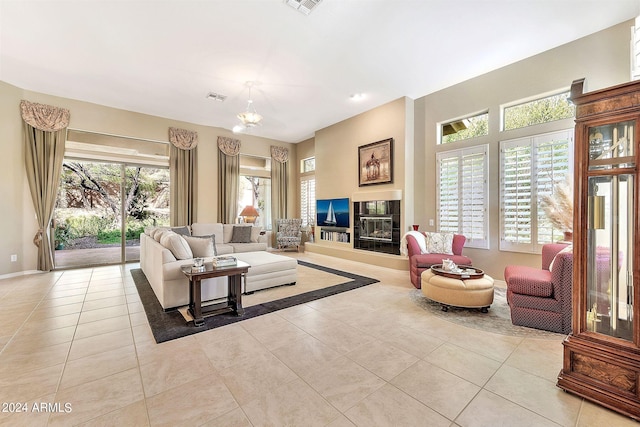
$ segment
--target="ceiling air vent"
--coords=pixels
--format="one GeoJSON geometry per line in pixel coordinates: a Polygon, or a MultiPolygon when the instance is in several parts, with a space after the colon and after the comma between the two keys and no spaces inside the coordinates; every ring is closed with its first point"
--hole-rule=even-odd
{"type": "Polygon", "coordinates": [[[323,0],[285,0],[285,3],[290,6],[304,14],[309,16],[310,12],[323,0]]]}
{"type": "Polygon", "coordinates": [[[226,100],[227,96],[213,92],[209,92],[206,97],[209,99],[211,99],[217,101],[222,102],[226,100]]]}

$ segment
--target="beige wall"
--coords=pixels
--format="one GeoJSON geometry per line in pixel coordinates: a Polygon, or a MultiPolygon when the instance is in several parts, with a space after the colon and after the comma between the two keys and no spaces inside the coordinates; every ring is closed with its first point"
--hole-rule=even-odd
{"type": "MultiPolygon", "coordinates": [[[[24,171],[22,125],[19,110],[19,101],[23,99],[70,109],[71,116],[69,128],[74,129],[160,141],[168,141],[168,127],[178,127],[196,131],[199,135],[198,158],[198,199],[197,220],[201,222],[217,221],[217,184],[218,162],[217,136],[235,137],[242,141],[241,153],[261,157],[270,157],[270,145],[288,147],[290,151],[289,173],[289,194],[297,194],[295,145],[246,134],[236,135],[224,129],[194,124],[122,110],[85,102],[28,91],[0,82],[0,145],[3,154],[0,158],[0,173],[3,198],[3,207],[12,207],[6,210],[7,217],[1,222],[3,242],[0,248],[0,276],[16,272],[36,269],[36,253],[31,240],[37,228],[24,171]],[[18,263],[10,263],[10,254],[18,254],[18,263]]],[[[295,216],[296,208],[295,197],[291,196],[288,216],[295,216]]]]}
{"type": "MultiPolygon", "coordinates": [[[[428,219],[436,219],[436,173],[435,154],[440,151],[481,144],[489,144],[489,186],[490,250],[465,249],[465,253],[473,259],[475,265],[486,270],[489,274],[499,279],[503,278],[504,266],[509,264],[540,265],[540,256],[499,251],[499,141],[520,137],[532,131],[525,129],[500,132],[500,105],[560,89],[568,89],[573,80],[585,77],[589,91],[629,81],[629,28],[632,23],[628,22],[587,37],[429,95],[416,101],[418,137],[423,132],[423,139],[416,138],[416,171],[421,170],[416,177],[416,222],[428,225],[428,219]],[[489,135],[464,142],[453,143],[442,146],[436,144],[436,123],[489,109],[489,135]]],[[[539,129],[540,133],[573,128],[574,124],[571,119],[547,124],[539,129]]],[[[424,226],[420,229],[435,230],[435,227],[424,226]]]]}
{"type": "Polygon", "coordinates": [[[405,161],[404,154],[407,146],[405,121],[406,117],[405,97],[394,101],[331,126],[317,131],[315,137],[316,177],[316,195],[317,199],[351,197],[355,192],[368,192],[395,189],[404,189],[405,183],[405,161]],[[393,183],[359,187],[358,176],[358,147],[364,145],[382,140],[388,138],[394,138],[393,158],[393,183]]]}

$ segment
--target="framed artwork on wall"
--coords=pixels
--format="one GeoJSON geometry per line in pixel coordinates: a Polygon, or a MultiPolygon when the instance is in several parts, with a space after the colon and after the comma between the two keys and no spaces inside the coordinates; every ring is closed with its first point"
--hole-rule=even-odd
{"type": "Polygon", "coordinates": [[[393,137],[380,141],[358,147],[359,175],[359,186],[389,183],[393,182],[393,137]]]}

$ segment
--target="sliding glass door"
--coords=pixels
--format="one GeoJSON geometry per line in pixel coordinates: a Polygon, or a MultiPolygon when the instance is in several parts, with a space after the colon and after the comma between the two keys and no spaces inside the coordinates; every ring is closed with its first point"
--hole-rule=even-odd
{"type": "Polygon", "coordinates": [[[146,226],[154,225],[161,226],[169,224],[169,170],[164,168],[146,167],[120,163],[65,159],[54,216],[52,237],[55,249],[54,254],[55,268],[81,267],[139,261],[139,236],[146,226]]]}

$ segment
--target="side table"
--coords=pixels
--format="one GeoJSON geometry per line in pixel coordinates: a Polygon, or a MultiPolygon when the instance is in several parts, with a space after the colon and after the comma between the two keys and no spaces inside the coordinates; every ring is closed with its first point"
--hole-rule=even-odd
{"type": "Polygon", "coordinates": [[[203,326],[205,317],[227,312],[234,312],[241,317],[244,313],[241,300],[242,292],[242,280],[250,267],[248,263],[237,261],[237,265],[221,267],[216,267],[210,262],[204,264],[204,268],[200,271],[194,271],[191,265],[187,265],[181,266],[181,271],[186,275],[189,280],[189,288],[190,292],[189,301],[189,312],[193,317],[195,326],[203,326]],[[209,305],[202,307],[201,293],[201,281],[204,279],[227,276],[228,288],[228,293],[226,302],[209,305]]]}

